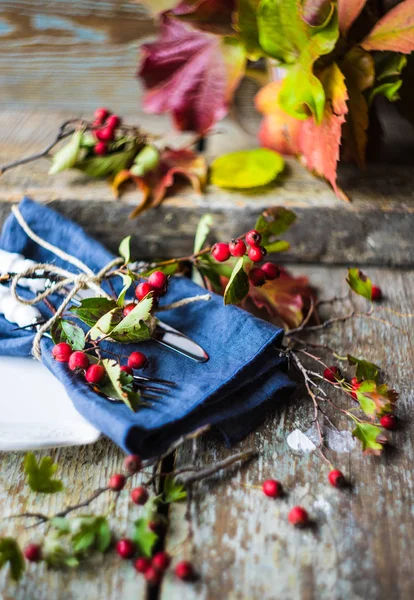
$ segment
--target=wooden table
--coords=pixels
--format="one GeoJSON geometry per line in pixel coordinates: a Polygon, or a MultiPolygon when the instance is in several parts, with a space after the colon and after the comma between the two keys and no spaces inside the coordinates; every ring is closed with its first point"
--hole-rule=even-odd
{"type": "MultiPolygon", "coordinates": [[[[231,451],[211,435],[182,446],[174,455],[175,467],[190,463],[204,466],[240,449],[257,449],[260,457],[243,468],[212,477],[195,486],[191,512],[193,536],[186,542],[188,531],[184,517],[185,505],[177,504],[169,508],[166,547],[176,557],[192,559],[201,577],[195,585],[180,583],[169,573],[159,588],[149,591],[129,563],[122,562],[112,553],[76,571],[47,571],[44,566],[30,566],[21,584],[15,585],[0,571],[0,596],[6,600],[33,600],[97,598],[124,599],[297,600],[407,600],[414,597],[413,566],[413,418],[412,368],[414,355],[411,317],[386,316],[408,332],[404,333],[380,323],[362,319],[335,326],[310,340],[334,346],[340,354],[349,352],[381,364],[387,381],[401,393],[397,414],[403,427],[392,435],[392,446],[381,458],[363,456],[357,443],[349,452],[328,451],[330,459],[352,482],[352,491],[338,491],[327,484],[327,470],[317,453],[293,454],[285,437],[298,426],[303,432],[312,426],[313,405],[300,389],[289,405],[277,405],[264,424],[231,451]],[[305,506],[316,523],[314,529],[295,531],[286,521],[287,511],[298,502],[305,506]],[[252,487],[271,477],[281,479],[288,494],[282,500],[272,501],[252,487]]],[[[249,225],[264,206],[282,204],[298,212],[298,223],[290,234],[293,249],[287,256],[295,273],[307,273],[324,298],[345,291],[346,265],[360,263],[385,292],[386,305],[402,313],[414,313],[412,168],[374,164],[364,176],[350,169],[342,172],[355,200],[350,206],[339,202],[324,183],[313,179],[292,161],[283,183],[258,195],[225,193],[210,187],[201,199],[186,189],[168,200],[158,213],[144,215],[137,221],[126,221],[137,195],[129,191],[121,201],[114,201],[105,182],[90,182],[73,173],[48,179],[46,161],[10,172],[0,179],[0,221],[9,213],[10,205],[26,192],[75,218],[113,249],[126,232],[136,234],[135,255],[171,255],[188,250],[199,215],[208,210],[215,214],[217,238],[225,239],[249,225]]],[[[84,0],[48,3],[2,0],[0,66],[2,79],[0,163],[42,148],[65,115],[88,114],[102,102],[154,131],[163,132],[169,127],[167,118],[145,117],[138,108],[139,88],[133,77],[136,60],[136,40],[150,35],[154,29],[146,13],[133,2],[84,0]]],[[[107,439],[92,446],[48,451],[58,463],[67,492],[50,497],[30,494],[23,480],[21,453],[2,454],[0,473],[1,517],[31,509],[53,514],[69,502],[75,503],[106,482],[110,474],[120,469],[123,454],[107,439]]],[[[222,125],[226,135],[212,137],[208,149],[209,157],[229,148],[252,147],[255,138],[229,120],[222,125]]],[[[119,535],[127,533],[140,510],[129,502],[127,493],[122,494],[116,510],[116,530],[119,535]]],[[[23,522],[2,520],[0,534],[18,534],[21,542],[42,537],[42,528],[25,531],[23,522]]],[[[89,510],[101,514],[109,507],[110,497],[104,493],[89,510]]],[[[338,429],[349,429],[349,423],[331,415],[338,429]]]]}

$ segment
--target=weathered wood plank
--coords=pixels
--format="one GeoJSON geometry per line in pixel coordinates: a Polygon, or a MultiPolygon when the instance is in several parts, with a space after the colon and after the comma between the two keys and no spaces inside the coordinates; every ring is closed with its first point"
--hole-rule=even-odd
{"type": "MultiPolygon", "coordinates": [[[[286,442],[286,436],[297,427],[304,431],[312,424],[313,406],[301,396],[282,408],[238,447],[259,450],[260,458],[235,475],[226,473],[204,481],[195,488],[192,509],[193,539],[184,543],[188,529],[183,522],[184,506],[171,506],[167,548],[181,558],[192,560],[200,573],[200,581],[194,585],[178,582],[170,575],[163,581],[162,600],[269,599],[280,598],[284,600],[323,599],[407,600],[413,597],[412,563],[414,527],[412,518],[413,488],[412,468],[414,431],[412,412],[414,399],[412,387],[414,352],[412,342],[412,319],[400,318],[398,323],[409,332],[405,335],[378,323],[360,320],[338,326],[318,337],[316,341],[329,344],[343,354],[349,351],[383,366],[386,378],[401,394],[398,412],[403,424],[402,430],[392,435],[394,449],[380,458],[363,456],[359,447],[344,453],[329,451],[331,461],[346,473],[353,485],[352,491],[334,490],[327,482],[327,468],[316,454],[293,454],[286,442]],[[314,529],[301,531],[292,529],[286,519],[289,508],[296,504],[302,504],[316,521],[314,529]],[[264,479],[273,477],[283,482],[288,495],[283,499],[272,501],[259,491],[242,485],[259,485],[264,479]]],[[[402,312],[413,312],[414,276],[404,271],[370,269],[370,276],[381,285],[390,301],[388,305],[402,312]]],[[[220,460],[231,452],[212,439],[201,440],[178,451],[176,468],[188,463],[203,464],[220,460]]],[[[301,267],[296,270],[309,274],[312,281],[320,285],[325,297],[344,290],[344,269],[301,267]]],[[[350,426],[327,411],[339,428],[350,426]]],[[[384,312],[385,317],[397,321],[395,316],[384,312]]]]}

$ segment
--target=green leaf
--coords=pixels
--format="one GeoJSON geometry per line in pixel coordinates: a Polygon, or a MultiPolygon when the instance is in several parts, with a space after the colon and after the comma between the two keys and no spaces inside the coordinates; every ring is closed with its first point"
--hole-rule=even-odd
{"type": "Polygon", "coordinates": [[[179,262],[177,261],[167,265],[157,265],[153,268],[140,272],[141,277],[149,277],[149,275],[156,271],[160,271],[166,274],[166,275],[170,275],[175,274],[179,267],[179,262]]]}
{"type": "Polygon", "coordinates": [[[124,402],[134,413],[141,404],[141,396],[139,392],[134,390],[133,385],[133,378],[120,370],[120,365],[111,359],[105,359],[100,362],[104,367],[106,371],[107,377],[99,387],[100,390],[105,396],[124,402]]]}
{"type": "Polygon", "coordinates": [[[127,168],[133,159],[136,151],[136,144],[129,144],[129,148],[120,152],[116,152],[103,157],[91,157],[81,161],[76,164],[76,168],[88,175],[89,177],[99,178],[117,174],[120,171],[127,168]]]}
{"type": "Polygon", "coordinates": [[[377,382],[379,375],[380,367],[368,361],[351,356],[353,355],[348,354],[347,358],[350,365],[356,365],[356,377],[358,381],[371,380],[377,382]]]}
{"type": "Polygon", "coordinates": [[[157,534],[150,530],[148,526],[149,520],[144,518],[140,518],[135,521],[134,526],[133,540],[137,545],[139,554],[147,557],[151,557],[153,549],[158,539],[157,534]]]}
{"type": "Polygon", "coordinates": [[[400,97],[398,92],[402,85],[403,82],[401,78],[400,80],[393,82],[384,83],[377,86],[371,91],[369,98],[369,103],[373,103],[372,102],[376,95],[381,95],[385,97],[391,102],[397,101],[400,97]]]}
{"type": "Polygon", "coordinates": [[[23,464],[27,482],[32,491],[43,493],[55,493],[61,491],[63,488],[63,484],[61,480],[53,479],[58,467],[57,464],[54,464],[51,457],[47,456],[42,458],[38,464],[33,452],[28,452],[25,456],[23,464]]]}
{"type": "Polygon", "coordinates": [[[124,285],[118,297],[117,301],[118,305],[122,307],[124,304],[125,298],[127,293],[133,282],[133,278],[129,275],[125,274],[122,274],[121,277],[124,285]]]}
{"type": "Polygon", "coordinates": [[[365,423],[356,422],[354,430],[352,431],[352,435],[357,438],[362,442],[362,447],[365,453],[377,455],[381,454],[383,447],[382,429],[377,426],[365,423]]]}
{"type": "Polygon", "coordinates": [[[4,537],[0,539],[0,570],[5,564],[9,563],[11,578],[15,581],[20,580],[25,570],[25,564],[23,555],[17,542],[13,537],[4,537]]]}
{"type": "Polygon", "coordinates": [[[378,95],[384,95],[390,102],[394,102],[400,98],[398,92],[402,84],[401,73],[407,63],[407,58],[402,54],[387,52],[381,52],[374,55],[375,69],[375,76],[376,82],[369,95],[369,103],[371,104],[374,98],[378,95]]]}
{"type": "Polygon", "coordinates": [[[202,249],[210,230],[213,223],[213,216],[207,213],[202,216],[198,224],[195,236],[194,247],[194,254],[196,254],[202,249]]]}
{"type": "Polygon", "coordinates": [[[107,336],[111,333],[115,326],[121,322],[123,318],[123,313],[122,309],[118,306],[102,316],[89,331],[89,336],[91,340],[96,340],[107,336]]]}
{"type": "Polygon", "coordinates": [[[249,291],[249,282],[247,273],[244,270],[244,259],[242,256],[237,262],[234,268],[224,293],[224,304],[238,304],[245,298],[249,291]]]}
{"type": "Polygon", "coordinates": [[[135,343],[149,339],[152,336],[150,330],[146,322],[151,316],[151,311],[153,304],[153,299],[151,295],[149,295],[138,303],[133,310],[116,325],[110,332],[110,337],[116,341],[121,342],[130,342],[135,343]]]}
{"type": "Polygon", "coordinates": [[[131,235],[129,235],[122,240],[119,246],[119,254],[124,260],[124,264],[126,264],[127,265],[130,261],[130,245],[131,235]]]}
{"type": "Polygon", "coordinates": [[[361,408],[366,415],[372,418],[376,416],[381,416],[392,411],[398,398],[398,393],[394,390],[389,389],[386,384],[379,385],[374,381],[370,381],[368,380],[361,383],[359,387],[354,390],[361,408]]]}
{"type": "Polygon", "coordinates": [[[356,293],[371,301],[372,297],[372,282],[362,271],[357,268],[349,268],[347,281],[352,290],[356,293]]]}
{"type": "Polygon", "coordinates": [[[73,549],[75,553],[81,553],[86,552],[91,549],[96,549],[102,553],[108,549],[112,537],[107,518],[102,516],[83,516],[77,519],[76,525],[77,531],[73,533],[72,538],[73,549]]]}
{"type": "Polygon", "coordinates": [[[173,475],[167,475],[164,482],[163,502],[167,504],[169,503],[178,502],[187,498],[187,493],[183,484],[179,483],[174,477],[173,475]]]}
{"type": "Polygon", "coordinates": [[[258,26],[257,19],[257,10],[260,0],[238,0],[237,7],[235,14],[236,22],[235,27],[239,33],[240,38],[244,45],[251,60],[257,60],[262,55],[262,51],[260,47],[258,26]]]}
{"type": "Polygon", "coordinates": [[[264,245],[266,250],[268,254],[272,254],[289,250],[290,246],[290,243],[286,241],[282,240],[280,240],[264,245]]]}
{"type": "Polygon", "coordinates": [[[55,344],[62,342],[66,342],[70,344],[73,350],[83,350],[85,345],[85,335],[82,329],[77,325],[69,321],[62,319],[58,319],[53,325],[50,331],[52,339],[55,344]]]}
{"type": "Polygon", "coordinates": [[[133,166],[130,168],[130,172],[134,175],[138,177],[143,177],[149,172],[153,170],[158,166],[160,159],[160,154],[157,148],[151,145],[147,145],[136,155],[133,166]]]}
{"type": "Polygon", "coordinates": [[[245,150],[234,152],[220,156],[214,160],[211,166],[211,182],[216,185],[223,188],[228,188],[247,189],[262,186],[267,184],[274,180],[284,167],[284,161],[280,154],[274,151],[264,148],[257,148],[252,150],[245,150]]]}
{"type": "Polygon", "coordinates": [[[82,300],[80,306],[76,307],[74,306],[70,308],[70,311],[76,315],[80,320],[84,322],[90,327],[94,326],[100,318],[116,307],[117,309],[117,304],[114,300],[110,300],[106,298],[98,297],[93,297],[91,298],[86,298],[82,300]]]}
{"type": "Polygon", "coordinates": [[[83,132],[79,130],[74,133],[70,139],[71,140],[52,157],[52,165],[49,171],[49,175],[54,175],[60,172],[74,167],[79,160],[82,153],[81,144],[83,132]]]}
{"type": "Polygon", "coordinates": [[[56,568],[64,567],[75,568],[79,565],[79,559],[75,556],[74,556],[72,548],[70,548],[68,544],[64,545],[65,539],[62,538],[62,534],[68,533],[71,529],[71,523],[68,524],[69,529],[68,532],[63,532],[58,529],[57,531],[51,530],[44,539],[43,548],[43,553],[44,559],[48,566],[56,568]]]}
{"type": "Polygon", "coordinates": [[[283,207],[275,207],[266,210],[264,213],[259,216],[256,222],[255,228],[262,236],[267,242],[271,236],[278,236],[286,231],[296,220],[296,215],[291,211],[283,207]]]}
{"type": "Polygon", "coordinates": [[[50,524],[57,530],[61,533],[63,534],[70,533],[71,529],[71,524],[69,519],[65,517],[54,517],[50,520],[50,524]]]}

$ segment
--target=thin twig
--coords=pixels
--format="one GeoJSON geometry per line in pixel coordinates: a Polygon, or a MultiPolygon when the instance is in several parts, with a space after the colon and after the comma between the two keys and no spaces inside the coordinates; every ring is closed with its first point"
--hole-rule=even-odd
{"type": "Polygon", "coordinates": [[[228,467],[237,462],[242,461],[248,460],[258,455],[257,451],[250,450],[235,454],[223,460],[218,462],[211,466],[201,469],[197,471],[185,478],[180,478],[186,486],[205,478],[210,476],[228,467]]]}

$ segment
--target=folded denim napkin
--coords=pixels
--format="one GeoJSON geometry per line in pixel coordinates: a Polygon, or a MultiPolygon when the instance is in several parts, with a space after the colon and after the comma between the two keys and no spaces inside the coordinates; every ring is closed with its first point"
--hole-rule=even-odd
{"type": "MultiPolygon", "coordinates": [[[[221,433],[229,446],[250,432],[271,408],[291,394],[295,386],[285,372],[286,362],[277,349],[283,337],[283,331],[234,306],[224,306],[221,296],[213,294],[209,302],[197,302],[162,314],[162,320],[186,334],[202,346],[211,358],[205,363],[197,363],[151,341],[140,343],[139,347],[151,360],[145,374],[174,381],[179,385],[153,407],[139,408],[136,414],[123,404],[109,401],[92,392],[79,376],[69,371],[66,365],[54,361],[51,355],[52,341],[44,337],[41,344],[43,362],[64,385],[77,410],[88,420],[127,452],[132,452],[148,457],[162,453],[176,438],[208,423],[221,433]]],[[[81,260],[96,272],[114,257],[101,244],[88,236],[82,228],[51,209],[25,198],[20,205],[21,214],[32,229],[41,237],[81,260]]],[[[77,270],[29,239],[12,214],[5,223],[0,240],[0,249],[19,253],[38,262],[55,264],[73,272],[77,270]]],[[[0,315],[0,354],[25,356],[31,353],[33,332],[13,331],[14,327],[0,315]]],[[[165,303],[200,294],[201,288],[185,277],[171,277],[165,303]]],[[[126,357],[137,345],[116,344],[112,350],[126,357]]],[[[48,316],[47,309],[39,305],[40,311],[48,316]]]]}

